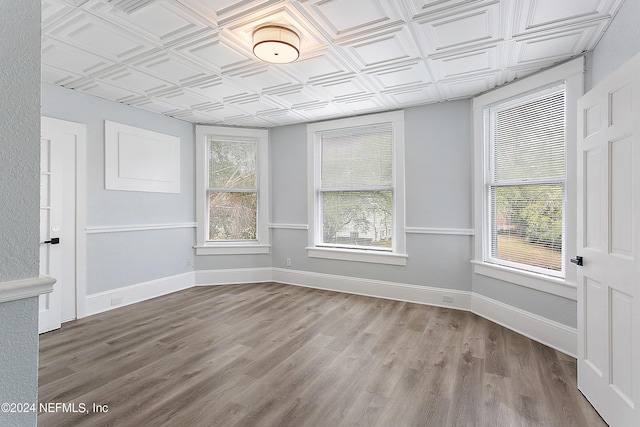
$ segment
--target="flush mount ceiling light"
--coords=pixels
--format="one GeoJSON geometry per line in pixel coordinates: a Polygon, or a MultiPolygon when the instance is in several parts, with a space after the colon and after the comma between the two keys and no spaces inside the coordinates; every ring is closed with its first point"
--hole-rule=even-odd
{"type": "Polygon", "coordinates": [[[297,60],[299,56],[299,52],[300,38],[296,32],[288,28],[276,25],[268,25],[256,29],[253,34],[253,51],[256,57],[264,61],[272,63],[288,63],[297,60]]]}

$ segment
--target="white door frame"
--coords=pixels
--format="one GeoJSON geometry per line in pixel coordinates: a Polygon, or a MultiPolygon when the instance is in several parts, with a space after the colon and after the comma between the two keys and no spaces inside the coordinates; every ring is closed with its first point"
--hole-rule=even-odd
{"type": "Polygon", "coordinates": [[[76,256],[75,262],[76,268],[76,318],[81,318],[86,317],[86,209],[87,204],[86,201],[87,162],[86,125],[82,124],[43,116],[41,119],[41,128],[55,129],[55,131],[74,135],[76,142],[76,187],[75,192],[76,204],[76,233],[75,250],[76,256]]]}

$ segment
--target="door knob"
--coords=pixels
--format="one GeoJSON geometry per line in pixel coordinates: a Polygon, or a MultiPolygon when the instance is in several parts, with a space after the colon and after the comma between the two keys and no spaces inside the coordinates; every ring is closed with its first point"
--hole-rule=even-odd
{"type": "Polygon", "coordinates": [[[575,264],[579,266],[582,266],[583,264],[583,257],[581,256],[576,256],[576,258],[570,259],[570,262],[575,264]]]}
{"type": "Polygon", "coordinates": [[[60,242],[60,238],[56,238],[51,238],[51,240],[44,241],[43,243],[46,244],[53,244],[51,245],[59,244],[60,242]]]}

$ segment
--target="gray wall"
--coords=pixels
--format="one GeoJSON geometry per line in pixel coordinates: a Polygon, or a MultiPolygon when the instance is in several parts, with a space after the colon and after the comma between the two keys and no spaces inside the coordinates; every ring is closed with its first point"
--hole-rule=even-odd
{"type": "MultiPolygon", "coordinates": [[[[590,89],[640,51],[640,27],[637,20],[640,16],[640,0],[626,0],[593,52],[587,55],[585,82],[585,90],[590,89]]],[[[559,322],[573,327],[577,327],[577,302],[535,290],[479,275],[473,274],[473,291],[488,297],[559,322]]]]}
{"type": "MultiPolygon", "coordinates": [[[[194,164],[194,126],[190,123],[175,119],[60,87],[44,83],[42,87],[42,115],[55,118],[87,124],[87,227],[163,224],[195,223],[194,195],[195,189],[194,164]],[[104,155],[104,120],[107,120],[181,137],[181,193],[176,194],[105,190],[104,155]]],[[[87,234],[87,294],[93,294],[155,279],[179,274],[193,270],[194,260],[195,228],[179,228],[173,229],[93,234],[87,234]]]]}
{"type": "MultiPolygon", "coordinates": [[[[407,226],[431,228],[471,228],[472,209],[471,204],[472,158],[470,101],[466,100],[405,109],[406,197],[407,226]]],[[[407,235],[407,251],[409,256],[406,267],[311,258],[307,257],[307,230],[277,229],[272,230],[273,267],[285,268],[285,258],[292,258],[291,269],[461,290],[471,290],[471,251],[472,241],[470,236],[411,234],[407,235]]],[[[271,129],[272,222],[276,224],[307,224],[307,144],[306,125],[293,125],[271,129]]]]}
{"type": "MultiPolygon", "coordinates": [[[[0,201],[0,282],[37,277],[39,270],[39,170],[40,122],[39,100],[40,84],[40,0],[0,0],[0,123],[0,201]]],[[[37,402],[38,316],[37,298],[29,298],[0,304],[0,402],[37,402]]],[[[36,425],[36,413],[8,414],[0,412],[0,425],[13,426],[36,425]]]]}
{"type": "Polygon", "coordinates": [[[612,72],[640,52],[640,26],[638,22],[640,15],[640,0],[625,0],[622,6],[593,52],[587,55],[587,71],[585,81],[586,90],[590,90],[612,72]]]}

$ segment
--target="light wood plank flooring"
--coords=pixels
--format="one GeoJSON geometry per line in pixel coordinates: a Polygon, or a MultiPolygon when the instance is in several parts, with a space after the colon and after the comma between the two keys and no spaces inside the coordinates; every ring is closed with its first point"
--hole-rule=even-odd
{"type": "Polygon", "coordinates": [[[38,414],[38,426],[478,426],[606,426],[576,387],[576,360],[468,312],[270,283],[194,288],[65,324],[61,329],[40,336],[39,401],[82,404],[91,412],[94,403],[108,406],[108,412],[84,414],[61,411],[38,414]]]}

